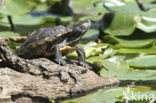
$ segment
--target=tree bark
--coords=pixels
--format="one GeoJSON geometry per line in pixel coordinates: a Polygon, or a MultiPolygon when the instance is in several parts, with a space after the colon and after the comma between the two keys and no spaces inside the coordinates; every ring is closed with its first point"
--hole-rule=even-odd
{"type": "Polygon", "coordinates": [[[25,102],[26,103],[49,103],[49,99],[54,99],[52,100],[58,101],[62,99],[65,99],[79,96],[84,95],[87,93],[94,91],[100,88],[106,88],[117,85],[119,83],[118,80],[112,77],[103,77],[105,78],[100,77],[95,73],[91,70],[83,67],[82,66],[78,66],[76,61],[71,61],[67,60],[68,64],[64,66],[60,66],[52,61],[45,58],[31,59],[31,60],[18,57],[8,46],[6,42],[4,40],[0,40],[0,65],[1,63],[0,72],[0,103],[9,103],[13,102],[18,103],[23,103],[24,100],[25,102]]]}

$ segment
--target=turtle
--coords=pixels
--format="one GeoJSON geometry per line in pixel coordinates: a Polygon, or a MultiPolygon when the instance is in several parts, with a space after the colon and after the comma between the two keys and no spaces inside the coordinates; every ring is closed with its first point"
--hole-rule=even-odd
{"type": "Polygon", "coordinates": [[[79,41],[82,37],[87,31],[91,25],[91,23],[90,19],[87,19],[83,21],[75,26],[71,27],[67,27],[60,25],[53,27],[44,28],[40,28],[39,30],[32,32],[30,37],[22,44],[18,47],[17,47],[15,51],[17,55],[23,58],[30,59],[42,57],[47,57],[52,58],[60,65],[66,65],[67,63],[62,57],[62,56],[67,54],[70,52],[76,51],[78,55],[78,58],[79,64],[85,67],[88,67],[88,65],[85,61],[85,52],[83,48],[79,45],[78,44],[79,41]],[[63,52],[64,50],[64,54],[63,52]]]}

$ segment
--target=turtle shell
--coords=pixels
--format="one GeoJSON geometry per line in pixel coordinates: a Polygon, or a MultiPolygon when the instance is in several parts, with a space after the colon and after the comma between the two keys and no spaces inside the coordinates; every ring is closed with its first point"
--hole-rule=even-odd
{"type": "Polygon", "coordinates": [[[47,53],[49,48],[54,46],[59,42],[61,43],[66,38],[66,34],[67,34],[72,31],[72,29],[64,27],[65,26],[58,25],[60,26],[46,28],[42,28],[37,31],[34,31],[28,39],[20,46],[16,49],[16,53],[21,57],[26,58],[31,58],[38,57],[42,56],[47,53]]]}

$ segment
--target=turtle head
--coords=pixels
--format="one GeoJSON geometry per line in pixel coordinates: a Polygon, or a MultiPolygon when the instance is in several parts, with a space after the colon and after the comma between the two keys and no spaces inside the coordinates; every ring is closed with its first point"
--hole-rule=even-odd
{"type": "Polygon", "coordinates": [[[81,39],[82,36],[84,35],[91,25],[91,23],[90,19],[88,19],[84,21],[72,28],[72,32],[69,34],[68,39],[69,42],[75,42],[81,39]]]}
{"type": "Polygon", "coordinates": [[[90,19],[88,19],[86,20],[81,23],[77,25],[77,28],[79,28],[80,32],[83,34],[86,32],[91,25],[91,23],[90,19]]]}

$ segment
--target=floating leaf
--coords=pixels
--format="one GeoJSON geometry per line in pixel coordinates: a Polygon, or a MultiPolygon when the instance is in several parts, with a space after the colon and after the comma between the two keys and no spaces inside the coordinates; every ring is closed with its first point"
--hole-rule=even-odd
{"type": "MultiPolygon", "coordinates": [[[[84,45],[84,49],[86,53],[86,58],[90,57],[91,56],[95,56],[100,54],[101,52],[102,54],[102,50],[108,47],[108,44],[106,44],[102,43],[104,44],[99,44],[94,46],[88,47],[89,46],[85,47],[84,45]]],[[[66,57],[71,58],[76,58],[77,56],[76,52],[72,52],[74,53],[71,53],[66,57]]]]}
{"type": "Polygon", "coordinates": [[[129,12],[119,12],[115,13],[115,14],[111,23],[109,27],[105,29],[103,29],[104,31],[105,32],[109,34],[117,36],[121,36],[122,34],[122,36],[131,35],[135,29],[135,27],[134,14],[133,14],[129,12]]]}
{"type": "MultiPolygon", "coordinates": [[[[156,16],[155,14],[156,10],[152,8],[154,7],[156,7],[156,5],[150,4],[145,4],[146,9],[147,8],[151,8],[148,12],[141,11],[137,4],[135,3],[125,3],[125,5],[123,6],[112,6],[114,7],[108,6],[112,8],[110,9],[115,9],[116,12],[114,13],[109,13],[105,14],[101,26],[101,28],[105,33],[110,34],[116,36],[128,36],[133,34],[134,30],[139,29],[143,31],[148,33],[155,32],[156,30],[156,16]],[[107,19],[108,14],[111,17],[108,17],[113,19],[107,19]],[[106,21],[105,19],[106,17],[106,21]],[[116,11],[117,10],[119,11],[116,11]]],[[[104,8],[103,6],[103,10],[105,10],[104,8]]],[[[101,8],[102,10],[102,7],[101,8]]]]}
{"type": "MultiPolygon", "coordinates": [[[[101,70],[100,71],[100,75],[103,76],[113,76],[120,80],[155,80],[156,78],[156,70],[145,70],[135,69],[129,68],[129,66],[126,62],[126,61],[116,59],[113,57],[112,59],[104,60],[100,61],[103,65],[104,68],[101,70]]],[[[122,59],[120,56],[119,59],[122,59]]]]}
{"type": "MultiPolygon", "coordinates": [[[[36,25],[44,23],[44,22],[43,18],[39,17],[34,17],[27,15],[23,16],[14,16],[12,19],[14,23],[14,24],[23,25],[36,25]]],[[[5,18],[1,20],[3,23],[9,23],[8,19],[6,18],[5,18]]]]}
{"type": "Polygon", "coordinates": [[[152,17],[144,16],[141,17],[137,16],[134,18],[136,19],[138,23],[137,24],[137,28],[138,28],[144,31],[145,32],[150,33],[151,32],[155,32],[156,30],[156,16],[152,17]]]}
{"type": "Polygon", "coordinates": [[[8,37],[19,36],[19,33],[15,33],[10,31],[1,31],[0,34],[0,38],[3,37],[8,37]]]}
{"type": "Polygon", "coordinates": [[[73,10],[79,13],[91,14],[92,16],[95,12],[96,13],[92,5],[93,5],[93,3],[100,1],[98,0],[78,0],[80,1],[76,0],[71,1],[73,2],[73,10]]]}
{"type": "Polygon", "coordinates": [[[121,54],[156,54],[156,48],[152,48],[138,49],[126,49],[122,48],[120,49],[119,49],[118,53],[121,54]]]}
{"type": "Polygon", "coordinates": [[[63,101],[59,103],[115,103],[117,100],[116,96],[117,97],[119,97],[124,89],[120,88],[112,88],[114,89],[104,90],[100,90],[96,93],[92,94],[82,97],[74,99],[63,101]]]}
{"type": "Polygon", "coordinates": [[[27,0],[5,0],[5,1],[1,9],[0,8],[0,13],[7,15],[20,15],[28,13],[31,9],[32,4],[31,6],[30,6],[27,0]]]}
{"type": "Polygon", "coordinates": [[[128,62],[130,65],[131,66],[137,68],[142,68],[149,69],[147,68],[156,69],[156,55],[146,55],[148,56],[143,56],[137,57],[133,59],[128,60],[128,62]]]}
{"type": "Polygon", "coordinates": [[[133,103],[147,103],[150,101],[148,100],[154,99],[154,98],[156,94],[156,90],[151,91],[152,89],[150,87],[146,86],[135,86],[131,87],[119,87],[113,88],[106,90],[99,90],[98,92],[82,97],[69,100],[66,100],[59,103],[125,103],[125,101],[127,98],[130,102],[133,101],[133,103]],[[142,90],[146,88],[146,89],[148,90],[144,91],[142,90]],[[139,89],[141,91],[135,91],[139,89]]]}
{"type": "Polygon", "coordinates": [[[145,39],[131,40],[126,39],[128,40],[124,39],[123,39],[115,37],[113,38],[117,40],[115,41],[118,41],[121,47],[126,48],[140,48],[149,47],[153,45],[154,41],[154,39],[145,39]]]}

